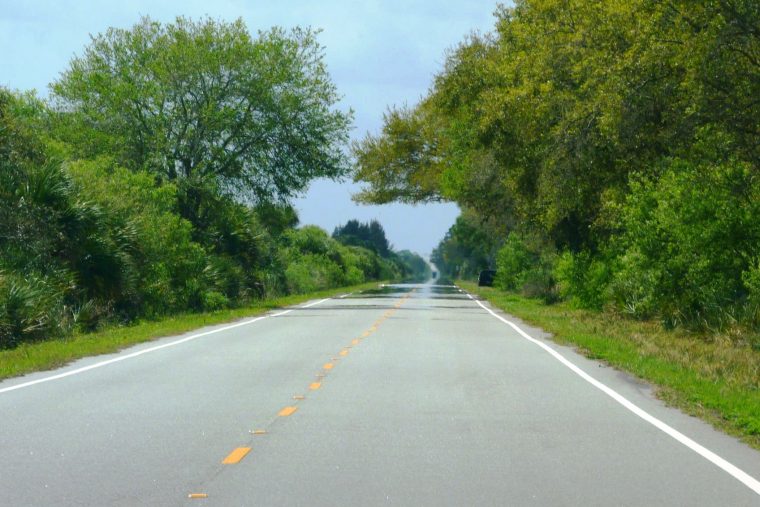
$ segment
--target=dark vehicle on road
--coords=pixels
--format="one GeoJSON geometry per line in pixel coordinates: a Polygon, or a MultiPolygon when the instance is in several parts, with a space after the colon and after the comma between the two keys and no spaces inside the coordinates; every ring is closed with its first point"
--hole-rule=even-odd
{"type": "Polygon", "coordinates": [[[478,286],[493,286],[494,279],[496,274],[496,270],[484,270],[479,273],[478,280],[478,286]]]}

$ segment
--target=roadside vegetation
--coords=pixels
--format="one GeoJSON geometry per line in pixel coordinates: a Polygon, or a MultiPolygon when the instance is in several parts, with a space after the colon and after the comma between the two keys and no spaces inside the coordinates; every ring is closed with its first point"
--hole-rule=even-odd
{"type": "MultiPolygon", "coordinates": [[[[117,346],[123,343],[112,327],[182,315],[182,322],[195,322],[186,314],[208,312],[223,319],[268,306],[275,298],[380,280],[401,279],[417,273],[416,258],[339,241],[315,226],[298,227],[298,216],[289,202],[318,177],[341,179],[351,171],[345,148],[352,117],[336,108],[339,96],[325,68],[323,50],[311,29],[271,30],[252,36],[241,21],[190,20],[183,17],[165,25],[146,18],[130,29],[111,29],[95,37],[51,86],[50,99],[42,100],[33,93],[0,89],[0,350],[47,340],[59,340],[46,348],[18,347],[16,359],[35,350],[69,349],[80,343],[84,350],[113,350],[106,335],[86,334],[107,328],[117,346]]],[[[145,336],[134,330],[151,328],[145,324],[124,332],[124,336],[145,336]]],[[[49,366],[77,353],[65,352],[50,361],[49,366]]]]}
{"type": "Polygon", "coordinates": [[[355,199],[368,203],[454,201],[463,211],[430,258],[447,278],[473,280],[482,269],[496,269],[495,290],[482,290],[488,298],[597,356],[661,385],[665,396],[694,412],[709,413],[756,444],[760,431],[757,395],[760,366],[760,103],[760,12],[757,1],[646,0],[597,2],[544,0],[520,0],[497,9],[493,33],[471,35],[449,52],[428,93],[416,106],[391,108],[385,117],[383,131],[355,143],[356,181],[366,184],[355,199]]]}
{"type": "Polygon", "coordinates": [[[421,256],[413,252],[406,250],[395,252],[387,239],[382,225],[374,219],[368,223],[363,223],[356,220],[349,220],[346,224],[335,229],[332,236],[344,245],[364,248],[373,252],[383,259],[387,259],[396,266],[403,282],[418,283],[427,281],[431,277],[432,273],[430,266],[421,256]]]}

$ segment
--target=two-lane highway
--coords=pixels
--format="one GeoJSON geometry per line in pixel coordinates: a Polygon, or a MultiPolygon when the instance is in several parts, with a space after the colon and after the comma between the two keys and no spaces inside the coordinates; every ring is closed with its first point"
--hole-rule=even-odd
{"type": "Polygon", "coordinates": [[[0,383],[0,505],[534,505],[760,505],[760,453],[657,401],[645,385],[545,340],[540,332],[515,322],[451,286],[399,285],[318,302],[255,319],[151,342],[116,354],[83,360],[55,372],[45,372],[0,383]]]}

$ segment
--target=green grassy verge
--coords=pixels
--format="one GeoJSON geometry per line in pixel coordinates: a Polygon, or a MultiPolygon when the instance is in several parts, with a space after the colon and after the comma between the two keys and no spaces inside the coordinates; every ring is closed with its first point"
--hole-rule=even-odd
{"type": "Polygon", "coordinates": [[[760,353],[725,336],[705,335],[663,329],[658,323],[635,321],[611,314],[576,309],[567,303],[548,305],[539,300],[531,299],[491,288],[477,287],[474,283],[458,281],[457,285],[488,300],[495,306],[553,334],[553,339],[559,343],[573,345],[583,354],[635,375],[655,385],[660,398],[692,415],[700,417],[726,432],[738,437],[756,449],[760,449],[760,353]]]}
{"type": "Polygon", "coordinates": [[[78,358],[114,352],[129,346],[162,337],[179,334],[202,327],[231,321],[264,313],[269,310],[297,304],[302,302],[375,287],[380,282],[371,282],[365,284],[259,301],[250,306],[207,313],[181,314],[152,321],[143,321],[127,326],[115,326],[92,333],[78,334],[65,339],[23,344],[13,350],[0,350],[0,380],[36,371],[46,370],[62,366],[78,358]]]}

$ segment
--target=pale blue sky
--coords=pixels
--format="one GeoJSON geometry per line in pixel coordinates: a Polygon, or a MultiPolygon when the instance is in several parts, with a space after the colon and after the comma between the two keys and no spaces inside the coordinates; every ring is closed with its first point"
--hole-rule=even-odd
{"type": "MultiPolygon", "coordinates": [[[[344,96],[342,107],[355,109],[355,126],[352,137],[361,138],[367,132],[377,132],[381,126],[383,113],[390,104],[415,104],[427,90],[435,73],[442,67],[446,50],[453,47],[472,31],[491,31],[496,2],[487,0],[445,0],[437,1],[391,0],[354,2],[334,0],[300,0],[262,1],[258,0],[172,1],[125,0],[117,2],[87,0],[77,1],[53,0],[0,0],[0,85],[20,90],[35,89],[46,96],[47,86],[67,65],[72,56],[80,53],[92,34],[102,32],[110,26],[129,28],[144,14],[161,21],[169,21],[179,14],[196,18],[205,15],[226,20],[242,17],[252,32],[274,26],[310,26],[324,30],[319,39],[326,48],[326,59],[333,79],[344,96]]],[[[361,206],[351,203],[350,195],[358,188],[350,183],[338,184],[327,181],[316,181],[305,197],[296,201],[302,223],[314,223],[330,231],[352,217],[365,221],[375,218],[383,224],[395,249],[411,249],[427,256],[453,222],[459,211],[454,204],[418,206],[391,205],[379,206],[361,206]]]]}

